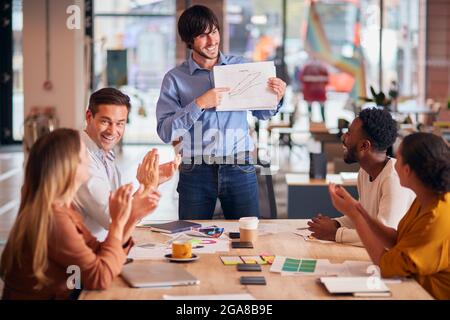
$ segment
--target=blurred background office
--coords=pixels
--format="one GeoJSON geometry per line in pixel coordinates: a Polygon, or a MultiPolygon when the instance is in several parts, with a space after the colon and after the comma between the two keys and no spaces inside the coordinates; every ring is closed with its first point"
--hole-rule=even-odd
{"type": "MultiPolygon", "coordinates": [[[[160,150],[162,162],[173,158],[173,147],[162,143],[156,132],[155,107],[164,73],[186,59],[188,52],[177,35],[176,26],[177,18],[185,8],[193,4],[203,4],[211,7],[219,17],[222,35],[221,50],[227,54],[241,55],[252,61],[274,60],[278,75],[286,80],[288,87],[281,112],[271,120],[258,122],[249,115],[249,122],[258,148],[256,154],[261,163],[259,178],[262,216],[268,218],[295,218],[312,216],[319,209],[309,200],[311,196],[324,197],[327,181],[341,181],[354,187],[354,174],[359,167],[343,163],[340,136],[362,108],[375,106],[388,109],[398,122],[401,137],[415,131],[430,131],[448,138],[450,97],[450,2],[443,0],[211,0],[205,1],[161,0],[0,0],[0,247],[0,252],[16,215],[23,173],[22,168],[27,151],[38,136],[57,127],[83,128],[85,108],[90,92],[111,85],[131,96],[132,107],[123,142],[117,152],[125,183],[133,181],[137,164],[147,150],[155,146],[160,150]],[[325,120],[323,124],[319,103],[312,103],[312,115],[309,115],[300,78],[305,65],[312,60],[320,62],[329,74],[326,85],[325,120]]],[[[161,207],[149,218],[154,220],[177,219],[176,179],[162,187],[161,207]]],[[[220,204],[216,211],[220,218],[220,204]]]]}

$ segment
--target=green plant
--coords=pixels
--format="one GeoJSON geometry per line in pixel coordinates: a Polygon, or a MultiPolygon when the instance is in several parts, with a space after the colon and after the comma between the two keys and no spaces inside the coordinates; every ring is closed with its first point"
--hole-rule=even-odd
{"type": "Polygon", "coordinates": [[[367,102],[373,102],[378,106],[382,106],[386,108],[387,107],[391,105],[392,100],[385,97],[387,96],[381,91],[377,93],[372,86],[370,86],[370,90],[373,97],[374,98],[361,97],[359,98],[367,102]]]}
{"type": "Polygon", "coordinates": [[[399,90],[397,82],[394,79],[391,83],[388,93],[389,97],[391,97],[392,101],[396,100],[398,98],[399,94],[399,90]]]}

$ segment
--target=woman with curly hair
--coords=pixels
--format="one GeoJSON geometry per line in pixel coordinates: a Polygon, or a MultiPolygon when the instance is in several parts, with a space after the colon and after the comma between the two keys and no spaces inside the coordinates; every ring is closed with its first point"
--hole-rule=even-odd
{"type": "Polygon", "coordinates": [[[333,204],[336,208],[352,220],[361,239],[373,262],[380,267],[381,275],[385,277],[404,276],[412,276],[434,297],[438,299],[450,299],[450,148],[442,138],[429,133],[413,133],[404,139],[397,153],[396,169],[402,185],[410,189],[416,194],[416,198],[406,214],[400,222],[397,230],[383,225],[369,216],[362,206],[342,187],[331,184],[329,189],[333,204]]]}

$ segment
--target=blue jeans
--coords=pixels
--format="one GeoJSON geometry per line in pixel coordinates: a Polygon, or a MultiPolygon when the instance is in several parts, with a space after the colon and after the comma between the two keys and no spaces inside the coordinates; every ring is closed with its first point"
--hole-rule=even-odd
{"type": "Polygon", "coordinates": [[[212,219],[217,199],[219,198],[224,215],[226,219],[236,219],[247,216],[259,216],[258,188],[255,167],[250,164],[237,165],[201,164],[180,164],[180,176],[177,190],[179,194],[179,219],[183,220],[190,219],[195,220],[212,219]]]}

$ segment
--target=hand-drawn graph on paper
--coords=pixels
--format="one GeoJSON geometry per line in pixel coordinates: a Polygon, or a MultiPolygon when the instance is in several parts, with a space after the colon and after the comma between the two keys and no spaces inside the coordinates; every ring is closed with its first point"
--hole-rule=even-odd
{"type": "Polygon", "coordinates": [[[250,63],[219,66],[214,66],[214,80],[216,88],[222,87],[226,87],[231,90],[223,94],[221,104],[215,109],[218,111],[231,111],[254,110],[275,109],[277,104],[277,98],[275,93],[268,88],[267,82],[270,77],[275,77],[275,68],[272,61],[266,62],[250,63]]]}
{"type": "Polygon", "coordinates": [[[241,96],[242,95],[252,88],[260,85],[263,84],[262,78],[261,76],[261,72],[250,72],[252,73],[247,73],[245,77],[240,81],[239,81],[237,85],[230,90],[229,95],[231,97],[241,96]]]}

